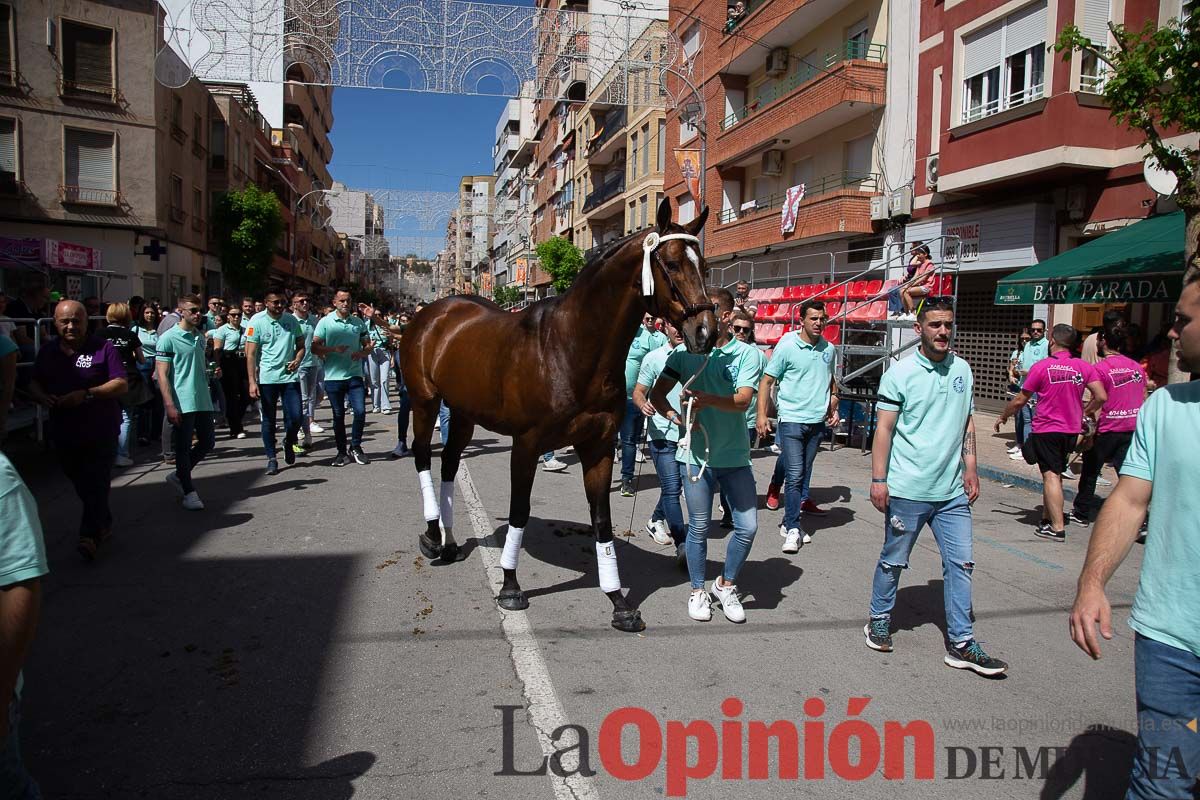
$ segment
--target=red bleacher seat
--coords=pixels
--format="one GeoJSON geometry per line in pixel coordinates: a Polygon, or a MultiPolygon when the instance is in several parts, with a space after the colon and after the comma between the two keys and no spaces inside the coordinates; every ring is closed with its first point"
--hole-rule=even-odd
{"type": "Polygon", "coordinates": [[[791,300],[801,299],[802,295],[802,286],[789,286],[785,288],[784,299],[791,300]]]}
{"type": "Polygon", "coordinates": [[[855,301],[851,301],[845,305],[846,310],[845,317],[847,321],[855,323],[867,322],[867,312],[869,304],[855,301]]]}
{"type": "Polygon", "coordinates": [[[826,312],[827,316],[831,319],[837,316],[842,311],[843,303],[835,301],[831,301],[826,303],[825,304],[826,312]]]}
{"type": "Polygon", "coordinates": [[[775,331],[776,325],[769,323],[758,323],[755,328],[755,337],[756,341],[763,344],[772,345],[777,344],[779,337],[775,331]]]}
{"type": "Polygon", "coordinates": [[[882,321],[887,318],[887,311],[888,305],[886,300],[876,300],[869,303],[868,307],[865,313],[868,320],[873,322],[882,321]]]}
{"type": "Polygon", "coordinates": [[[831,325],[827,325],[823,330],[822,336],[833,345],[840,344],[841,340],[841,326],[836,324],[831,325]]]}
{"type": "Polygon", "coordinates": [[[867,298],[866,290],[867,288],[867,281],[859,280],[849,282],[846,286],[847,295],[851,299],[861,300],[867,298]]]}
{"type": "Polygon", "coordinates": [[[766,290],[759,288],[761,289],[752,289],[749,294],[749,299],[757,301],[761,300],[766,290]]]}
{"type": "Polygon", "coordinates": [[[940,280],[938,290],[936,294],[943,296],[952,296],[954,293],[954,276],[949,274],[942,274],[940,280]]]}
{"type": "Polygon", "coordinates": [[[793,305],[785,303],[780,306],[776,311],[775,320],[782,322],[790,322],[793,309],[793,305]]]}
{"type": "Polygon", "coordinates": [[[756,321],[763,321],[769,319],[774,308],[773,304],[763,302],[759,304],[756,311],[756,321]]]}
{"type": "Polygon", "coordinates": [[[883,281],[879,279],[865,281],[866,287],[864,297],[868,299],[875,299],[883,292],[883,281]]]}
{"type": "Polygon", "coordinates": [[[784,287],[773,287],[768,290],[768,293],[765,299],[771,302],[778,302],[784,300],[784,287]]]}

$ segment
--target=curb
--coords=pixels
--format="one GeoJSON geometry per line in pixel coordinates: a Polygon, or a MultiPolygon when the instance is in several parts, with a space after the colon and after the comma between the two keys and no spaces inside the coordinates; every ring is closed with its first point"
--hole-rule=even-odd
{"type": "MultiPolygon", "coordinates": [[[[1012,485],[1041,495],[1042,489],[1042,484],[1040,480],[1032,479],[1023,475],[987,465],[977,464],[977,471],[979,476],[995,482],[1012,485]]],[[[1064,501],[1073,501],[1077,493],[1073,487],[1068,486],[1068,482],[1064,481],[1063,489],[1064,501]]]]}

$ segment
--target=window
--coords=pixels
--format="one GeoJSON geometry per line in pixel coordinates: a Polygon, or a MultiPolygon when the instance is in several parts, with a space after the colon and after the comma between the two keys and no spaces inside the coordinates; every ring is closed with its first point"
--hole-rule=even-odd
{"type": "Polygon", "coordinates": [[[630,234],[636,230],[635,224],[636,216],[636,200],[631,200],[628,204],[628,217],[627,230],[630,234]]]}
{"type": "Polygon", "coordinates": [[[75,129],[64,129],[64,201],[75,203],[92,203],[112,205],[117,204],[116,160],[115,133],[75,129]]]}
{"type": "MultiPolygon", "coordinates": [[[[1083,7],[1084,18],[1080,31],[1094,44],[1102,48],[1109,44],[1109,32],[1108,25],[1111,14],[1111,0],[1085,0],[1083,7]]],[[[1081,64],[1080,91],[1098,93],[1102,90],[1105,76],[1103,63],[1091,51],[1082,53],[1081,64]]]]}
{"type": "Polygon", "coordinates": [[[210,134],[209,138],[210,154],[209,165],[211,169],[226,169],[226,125],[223,119],[211,119],[210,124],[210,134]]]}
{"type": "Polygon", "coordinates": [[[697,52],[700,46],[700,24],[697,20],[685,31],[682,40],[683,49],[685,58],[690,60],[697,52]]]}
{"type": "Polygon", "coordinates": [[[696,204],[693,196],[688,192],[678,198],[678,221],[680,225],[693,221],[696,217],[696,204]]]}
{"type": "Polygon", "coordinates": [[[15,184],[19,177],[16,120],[0,118],[0,192],[10,191],[16,188],[15,184]]]}
{"type": "Polygon", "coordinates": [[[811,183],[813,178],[813,159],[809,157],[793,163],[790,174],[791,186],[797,186],[802,184],[807,185],[811,183]]]}
{"type": "Polygon", "coordinates": [[[174,175],[170,175],[170,215],[173,221],[180,222],[183,218],[183,183],[181,177],[174,175]]]}
{"type": "Polygon", "coordinates": [[[193,187],[192,198],[192,225],[193,229],[198,231],[203,228],[203,193],[201,189],[197,187],[193,187]]]}
{"type": "Polygon", "coordinates": [[[755,177],[753,182],[754,190],[754,199],[758,207],[768,207],[771,198],[776,192],[776,181],[773,177],[763,176],[755,177]]]}
{"type": "Polygon", "coordinates": [[[632,156],[629,160],[630,176],[631,181],[636,179],[638,174],[638,150],[639,136],[637,132],[633,132],[630,137],[630,148],[632,156]]]}
{"type": "Polygon", "coordinates": [[[695,120],[694,116],[684,116],[688,113],[685,106],[685,110],[681,113],[679,139],[680,144],[687,142],[698,135],[698,127],[694,124],[695,120]]]}
{"type": "Polygon", "coordinates": [[[869,135],[847,142],[845,146],[845,167],[847,182],[854,182],[862,180],[871,174],[874,135],[869,135]]]}
{"type": "Polygon", "coordinates": [[[194,120],[192,134],[194,144],[201,145],[203,137],[203,117],[198,113],[194,115],[194,120]]]}
{"type": "Polygon", "coordinates": [[[650,170],[649,158],[650,148],[649,131],[651,130],[648,123],[642,126],[641,131],[642,150],[641,151],[641,173],[644,175],[648,174],[650,170]]]}
{"type": "Polygon", "coordinates": [[[235,165],[241,170],[241,161],[242,151],[241,136],[240,132],[236,131],[234,133],[233,160],[235,165]]]}
{"type": "Polygon", "coordinates": [[[647,211],[648,197],[644,195],[639,200],[639,230],[644,229],[647,225],[647,211]]]}
{"type": "Polygon", "coordinates": [[[64,19],[61,23],[62,59],[62,94],[112,102],[116,100],[113,63],[113,29],[96,27],[64,19]]]}
{"type": "Polygon", "coordinates": [[[183,101],[181,96],[175,93],[172,97],[171,125],[177,128],[182,128],[183,114],[183,101]]]}
{"type": "Polygon", "coordinates": [[[1044,65],[1047,16],[1047,3],[1043,0],[1019,11],[964,38],[963,72],[964,76],[961,119],[962,123],[970,122],[1042,97],[1044,92],[1044,65]]]}
{"type": "Polygon", "coordinates": [[[0,85],[7,86],[16,86],[15,44],[15,34],[13,26],[12,6],[0,4],[0,85]]]}
{"type": "Polygon", "coordinates": [[[845,58],[860,59],[867,57],[870,41],[868,19],[864,18],[846,29],[846,45],[845,58]]]}
{"type": "Polygon", "coordinates": [[[665,120],[659,119],[657,127],[656,154],[656,171],[665,171],[665,131],[666,125],[665,120]]]}

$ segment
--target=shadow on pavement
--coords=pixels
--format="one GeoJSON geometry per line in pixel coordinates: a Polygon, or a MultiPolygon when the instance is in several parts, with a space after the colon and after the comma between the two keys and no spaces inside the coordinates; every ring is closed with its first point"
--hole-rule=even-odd
{"type": "Polygon", "coordinates": [[[896,602],[892,614],[893,629],[913,631],[927,624],[933,624],[939,629],[945,643],[947,635],[943,589],[945,583],[941,580],[931,580],[924,584],[901,585],[897,592],[896,602]]]}
{"type": "Polygon", "coordinates": [[[1136,737],[1128,732],[1097,725],[1090,727],[1072,740],[1065,752],[1053,765],[1047,774],[1039,800],[1057,800],[1065,796],[1082,778],[1084,782],[1083,800],[1101,800],[1124,797],[1128,788],[1136,750],[1136,737]]]}
{"type": "Polygon", "coordinates": [[[279,514],[241,512],[236,501],[303,488],[314,481],[263,478],[257,465],[231,464],[219,474],[201,467],[195,482],[207,508],[201,512],[182,511],[160,468],[113,489],[115,536],[96,563],[84,566],[73,553],[78,500],[58,482],[37,489],[51,562],[39,632],[26,666],[24,756],[47,796],[206,798],[246,796],[298,798],[349,798],[354,792],[351,782],[373,766],[375,754],[355,751],[313,766],[310,753],[323,751],[322,733],[316,728],[335,631],[349,597],[349,584],[362,568],[353,555],[283,553],[240,557],[237,542],[286,523],[290,506],[279,500],[279,514]],[[212,536],[225,538],[219,555],[213,555],[212,536]]]}

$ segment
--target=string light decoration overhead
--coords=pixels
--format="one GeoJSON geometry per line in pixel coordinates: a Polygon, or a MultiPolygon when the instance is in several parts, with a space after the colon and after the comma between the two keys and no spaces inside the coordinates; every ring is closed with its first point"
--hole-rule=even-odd
{"type": "Polygon", "coordinates": [[[449,0],[165,0],[171,9],[165,23],[167,45],[156,60],[156,76],[165,86],[180,87],[194,76],[201,80],[282,83],[285,79],[333,87],[402,89],[413,91],[582,101],[600,86],[599,101],[617,105],[636,104],[671,105],[663,80],[664,69],[686,68],[680,43],[667,29],[665,4],[659,12],[627,4],[624,14],[606,14],[449,0]]]}

